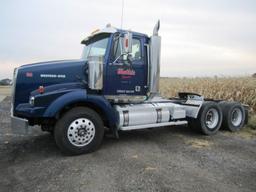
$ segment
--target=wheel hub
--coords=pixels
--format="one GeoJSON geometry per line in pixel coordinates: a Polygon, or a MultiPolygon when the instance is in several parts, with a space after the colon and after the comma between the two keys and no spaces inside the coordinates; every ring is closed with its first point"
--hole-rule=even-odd
{"type": "Polygon", "coordinates": [[[89,119],[85,118],[79,118],[71,122],[71,123],[68,128],[67,135],[68,138],[71,144],[76,145],[74,146],[82,147],[89,144],[93,139],[95,135],[95,127],[93,123],[89,119]]]}
{"type": "Polygon", "coordinates": [[[83,128],[78,129],[78,135],[80,136],[84,136],[88,133],[87,132],[85,128],[87,127],[83,127],[83,128]]]}
{"type": "Polygon", "coordinates": [[[206,115],[206,124],[209,129],[213,129],[217,126],[219,119],[219,114],[217,110],[213,108],[209,110],[206,115]]]}
{"type": "Polygon", "coordinates": [[[232,111],[231,118],[231,123],[235,126],[239,126],[241,124],[243,117],[242,111],[238,108],[236,108],[232,111]]]}

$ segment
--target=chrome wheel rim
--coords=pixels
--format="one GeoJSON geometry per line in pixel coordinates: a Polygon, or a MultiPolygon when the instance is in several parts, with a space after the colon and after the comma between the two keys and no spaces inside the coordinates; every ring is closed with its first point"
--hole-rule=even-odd
{"type": "Polygon", "coordinates": [[[242,120],[242,115],[243,117],[241,109],[237,108],[235,108],[232,112],[231,117],[231,121],[234,126],[239,126],[241,124],[242,120]]]}
{"type": "Polygon", "coordinates": [[[88,145],[93,139],[95,135],[95,127],[93,123],[88,119],[84,118],[80,118],[75,120],[69,125],[67,133],[67,136],[71,144],[78,147],[82,147],[88,145]]]}
{"type": "Polygon", "coordinates": [[[208,111],[206,114],[206,124],[209,129],[213,129],[216,128],[217,125],[219,121],[219,114],[217,110],[213,108],[209,110],[208,111]]]}

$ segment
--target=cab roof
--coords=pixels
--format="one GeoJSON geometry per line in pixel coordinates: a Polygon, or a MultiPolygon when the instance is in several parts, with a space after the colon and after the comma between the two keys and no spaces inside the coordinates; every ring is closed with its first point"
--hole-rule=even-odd
{"type": "Polygon", "coordinates": [[[89,40],[94,37],[100,34],[112,34],[118,32],[122,33],[122,34],[128,31],[130,31],[133,35],[140,36],[148,38],[149,37],[145,34],[141,33],[128,30],[119,29],[111,26],[109,25],[108,24],[105,28],[101,29],[94,30],[91,34],[84,39],[83,39],[81,43],[84,44],[89,40]]]}

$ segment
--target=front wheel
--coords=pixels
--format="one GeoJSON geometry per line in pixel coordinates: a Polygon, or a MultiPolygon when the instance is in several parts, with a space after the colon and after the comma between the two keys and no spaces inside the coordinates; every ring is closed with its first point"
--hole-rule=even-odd
{"type": "Polygon", "coordinates": [[[76,155],[84,153],[88,153],[96,150],[101,144],[104,133],[104,128],[102,120],[100,116],[93,110],[89,108],[85,107],[76,107],[67,112],[60,118],[56,124],[54,131],[54,135],[55,139],[57,145],[63,153],[71,155],[76,155]]]}
{"type": "Polygon", "coordinates": [[[198,130],[204,134],[207,135],[211,135],[216,134],[216,133],[220,128],[222,121],[222,113],[221,109],[217,103],[209,101],[210,102],[204,102],[199,112],[197,119],[190,119],[189,122],[189,126],[194,129],[198,130]]]}

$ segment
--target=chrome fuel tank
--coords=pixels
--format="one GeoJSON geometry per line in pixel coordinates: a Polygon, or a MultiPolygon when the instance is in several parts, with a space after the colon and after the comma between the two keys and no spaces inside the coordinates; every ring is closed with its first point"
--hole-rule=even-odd
{"type": "Polygon", "coordinates": [[[183,108],[176,104],[172,103],[145,103],[141,104],[137,104],[119,105],[115,105],[115,108],[119,115],[119,128],[129,126],[144,125],[151,124],[155,124],[168,122],[174,119],[173,117],[175,117],[175,119],[180,119],[185,118],[185,111],[183,108]]]}

